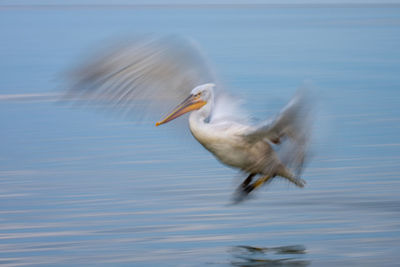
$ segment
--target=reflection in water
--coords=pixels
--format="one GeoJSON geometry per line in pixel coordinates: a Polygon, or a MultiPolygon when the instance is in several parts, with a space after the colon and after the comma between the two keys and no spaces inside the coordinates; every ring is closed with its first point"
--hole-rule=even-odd
{"type": "Polygon", "coordinates": [[[301,259],[301,255],[306,254],[306,248],[302,245],[293,245],[291,246],[284,246],[278,247],[264,248],[249,246],[237,246],[232,248],[230,252],[231,252],[233,259],[230,263],[234,266],[239,266],[243,267],[250,266],[308,266],[311,262],[307,260],[301,259]]]}

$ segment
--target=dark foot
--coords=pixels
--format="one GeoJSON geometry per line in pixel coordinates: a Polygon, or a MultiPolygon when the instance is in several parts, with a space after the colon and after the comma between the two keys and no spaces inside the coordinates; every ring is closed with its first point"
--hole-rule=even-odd
{"type": "Polygon", "coordinates": [[[252,182],[253,178],[256,174],[251,173],[248,176],[240,185],[236,190],[236,191],[234,194],[233,199],[234,203],[238,203],[242,201],[247,198],[247,196],[254,188],[254,186],[249,184],[252,182]]]}
{"type": "Polygon", "coordinates": [[[248,185],[249,185],[253,178],[256,174],[252,173],[250,174],[249,174],[247,178],[242,182],[241,187],[244,188],[248,185]]]}

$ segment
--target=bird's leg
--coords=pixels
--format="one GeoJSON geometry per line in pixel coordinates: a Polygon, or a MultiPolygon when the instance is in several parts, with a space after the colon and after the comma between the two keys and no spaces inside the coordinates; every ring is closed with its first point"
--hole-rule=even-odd
{"type": "Polygon", "coordinates": [[[243,201],[248,194],[247,189],[252,186],[248,184],[250,184],[251,183],[254,176],[258,174],[255,173],[250,173],[246,179],[239,185],[234,196],[234,202],[237,203],[243,201]]]}
{"type": "Polygon", "coordinates": [[[266,175],[268,176],[264,176],[258,179],[253,183],[249,185],[246,186],[246,188],[244,188],[244,192],[247,194],[248,194],[255,189],[256,189],[261,186],[269,180],[275,176],[276,175],[266,175]]]}
{"type": "Polygon", "coordinates": [[[245,188],[249,185],[253,178],[256,174],[254,173],[250,173],[247,178],[243,181],[240,187],[244,189],[245,188]]]}

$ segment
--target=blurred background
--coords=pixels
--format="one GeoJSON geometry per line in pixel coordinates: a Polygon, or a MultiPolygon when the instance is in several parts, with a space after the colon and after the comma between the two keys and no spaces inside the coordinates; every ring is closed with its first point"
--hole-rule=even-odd
{"type": "Polygon", "coordinates": [[[251,4],[238,1],[218,1],[212,4],[160,1],[151,2],[99,1],[0,1],[0,264],[12,266],[34,265],[193,266],[213,265],[234,266],[350,266],[396,266],[400,259],[400,139],[400,6],[398,1],[352,1],[350,5],[345,2],[301,1],[255,1],[251,4]],[[235,171],[220,164],[191,137],[187,129],[174,129],[173,122],[162,128],[154,128],[154,121],[125,120],[106,113],[60,104],[55,96],[65,88],[60,75],[89,54],[114,40],[149,33],[182,35],[196,40],[230,90],[246,98],[246,107],[255,116],[262,119],[272,116],[283,107],[298,88],[305,85],[314,89],[318,99],[318,113],[313,144],[313,156],[303,175],[308,183],[303,190],[278,180],[256,192],[253,198],[238,205],[231,204],[232,194],[238,181],[243,178],[235,171]]]}

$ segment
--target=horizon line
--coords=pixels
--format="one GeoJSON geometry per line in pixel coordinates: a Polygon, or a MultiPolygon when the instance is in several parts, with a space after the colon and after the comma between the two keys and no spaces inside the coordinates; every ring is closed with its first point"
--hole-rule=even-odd
{"type": "Polygon", "coordinates": [[[58,9],[62,8],[71,9],[78,9],[82,8],[93,9],[116,8],[129,8],[133,9],[140,8],[148,9],[155,8],[167,9],[174,8],[386,8],[391,7],[400,8],[400,3],[353,3],[349,2],[350,3],[278,3],[246,3],[228,4],[220,3],[214,4],[210,3],[190,4],[178,4],[174,3],[168,4],[9,4],[0,4],[0,9],[58,9]]]}

